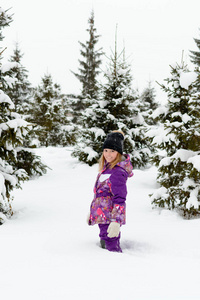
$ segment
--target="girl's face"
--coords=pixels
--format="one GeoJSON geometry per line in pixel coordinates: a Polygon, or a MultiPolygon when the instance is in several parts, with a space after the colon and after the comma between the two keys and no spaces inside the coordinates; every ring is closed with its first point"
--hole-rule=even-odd
{"type": "Polygon", "coordinates": [[[114,150],[110,149],[104,149],[103,152],[104,157],[107,162],[110,163],[114,161],[116,159],[118,152],[114,150]]]}

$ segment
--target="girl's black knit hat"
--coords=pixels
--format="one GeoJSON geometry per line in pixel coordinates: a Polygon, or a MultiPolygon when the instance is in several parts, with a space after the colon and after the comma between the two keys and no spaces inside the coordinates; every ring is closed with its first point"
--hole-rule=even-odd
{"type": "Polygon", "coordinates": [[[123,153],[123,145],[124,137],[122,133],[118,132],[112,132],[108,134],[105,141],[104,142],[103,146],[103,150],[106,149],[110,149],[114,150],[118,152],[122,155],[123,153]]]}

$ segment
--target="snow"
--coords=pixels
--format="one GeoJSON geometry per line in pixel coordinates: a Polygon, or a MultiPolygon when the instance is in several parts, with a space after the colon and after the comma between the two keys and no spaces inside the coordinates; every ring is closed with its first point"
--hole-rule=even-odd
{"type": "Polygon", "coordinates": [[[68,132],[74,130],[74,126],[72,125],[62,125],[61,128],[61,130],[64,130],[68,132]]]}
{"type": "Polygon", "coordinates": [[[170,165],[171,158],[169,157],[165,157],[160,161],[159,166],[160,169],[162,166],[166,166],[170,165]]]}
{"type": "Polygon", "coordinates": [[[184,123],[186,123],[192,121],[192,119],[189,115],[185,113],[185,114],[182,115],[182,119],[184,123]]]}
{"type": "Polygon", "coordinates": [[[152,202],[154,198],[158,198],[161,197],[165,198],[166,195],[166,199],[168,195],[167,194],[167,189],[165,187],[161,187],[157,189],[150,198],[152,202]]]}
{"type": "Polygon", "coordinates": [[[188,160],[188,163],[192,163],[194,167],[194,169],[195,167],[197,171],[200,172],[200,155],[196,155],[192,157],[191,156],[188,160]]]}
{"type": "Polygon", "coordinates": [[[192,120],[192,119],[187,113],[181,114],[181,113],[177,111],[177,112],[172,113],[171,117],[173,118],[178,116],[182,119],[183,123],[186,123],[192,120]]]}
{"type": "MultiPolygon", "coordinates": [[[[3,197],[4,198],[6,193],[5,184],[4,185],[5,180],[3,174],[0,173],[0,203],[4,202],[3,201],[3,197]]],[[[0,160],[0,172],[1,170],[1,158],[0,160]]],[[[0,213],[0,219],[2,214],[3,213],[0,213]]]]}
{"type": "Polygon", "coordinates": [[[199,192],[199,188],[196,188],[190,192],[190,196],[186,205],[186,208],[189,209],[192,207],[195,207],[193,208],[198,209],[199,205],[198,196],[199,192]]]}
{"type": "Polygon", "coordinates": [[[139,113],[138,112],[137,116],[133,117],[133,122],[136,124],[142,124],[140,125],[144,124],[144,120],[143,116],[139,113]]]}
{"type": "Polygon", "coordinates": [[[22,136],[21,131],[22,129],[23,131],[24,136],[27,132],[27,130],[23,130],[25,129],[22,127],[32,126],[31,124],[22,119],[15,119],[13,120],[9,120],[5,123],[1,123],[0,126],[0,136],[2,132],[2,131],[7,130],[9,129],[7,128],[11,128],[15,130],[14,131],[18,134],[17,135],[18,138],[22,136]],[[20,127],[20,131],[19,129],[20,127]]]}
{"type": "Polygon", "coordinates": [[[172,157],[172,158],[179,159],[184,162],[188,161],[189,159],[190,158],[191,158],[196,155],[197,152],[196,152],[189,150],[184,149],[181,149],[177,150],[175,154],[172,157]]]}
{"type": "Polygon", "coordinates": [[[20,67],[20,64],[16,62],[8,62],[4,64],[1,66],[1,72],[4,73],[8,72],[9,71],[14,68],[20,67]]]}
{"type": "Polygon", "coordinates": [[[95,138],[97,139],[99,137],[104,137],[106,135],[104,131],[102,129],[93,127],[89,130],[95,134],[95,138]]]}
{"type": "Polygon", "coordinates": [[[176,135],[173,133],[168,133],[170,132],[170,128],[168,128],[166,129],[163,124],[160,124],[160,126],[156,128],[156,127],[149,130],[147,133],[148,136],[153,138],[153,143],[157,144],[158,145],[162,143],[166,143],[170,141],[173,141],[175,143],[177,142],[176,135]]]}
{"type": "Polygon", "coordinates": [[[102,109],[107,105],[108,101],[106,100],[100,100],[99,103],[100,108],[102,109]]]}
{"type": "Polygon", "coordinates": [[[188,89],[189,86],[195,81],[196,81],[197,77],[197,73],[193,72],[181,72],[180,75],[180,86],[183,88],[188,89]]]}
{"type": "Polygon", "coordinates": [[[187,190],[189,187],[195,187],[196,185],[196,184],[193,179],[186,178],[183,183],[182,185],[183,189],[187,190]]]}
{"type": "MultiPolygon", "coordinates": [[[[170,97],[169,102],[174,103],[179,103],[180,102],[180,98],[176,97],[178,98],[172,97],[170,97]]],[[[174,82],[174,87],[176,88],[180,87],[179,86],[178,83],[176,87],[176,82],[174,82]]]]}
{"type": "Polygon", "coordinates": [[[13,78],[7,75],[3,77],[5,78],[4,79],[6,83],[9,88],[12,88],[12,85],[16,83],[15,82],[18,80],[15,78],[13,78]]]}
{"type": "Polygon", "coordinates": [[[19,299],[24,300],[45,300],[88,299],[93,298],[97,300],[107,299],[128,300],[195,300],[200,299],[199,279],[200,255],[200,239],[198,238],[200,229],[200,219],[184,220],[173,211],[152,209],[150,199],[148,195],[156,190],[156,168],[152,167],[146,170],[134,170],[134,176],[128,180],[127,215],[127,224],[121,228],[122,233],[121,244],[123,253],[113,253],[99,248],[98,226],[88,227],[86,220],[93,195],[93,187],[98,168],[97,164],[90,167],[71,158],[71,148],[58,148],[48,147],[34,150],[50,168],[45,176],[23,183],[23,190],[15,190],[13,206],[15,212],[14,216],[0,227],[1,239],[1,298],[7,300],[19,299]]]}
{"type": "Polygon", "coordinates": [[[168,108],[165,106],[163,105],[157,108],[157,109],[153,111],[152,116],[154,118],[156,118],[162,114],[164,114],[164,115],[168,112],[168,108]]]}
{"type": "Polygon", "coordinates": [[[181,126],[182,126],[182,122],[174,121],[176,122],[166,122],[167,125],[168,123],[168,127],[170,123],[172,127],[173,126],[177,128],[181,126]]]}
{"type": "Polygon", "coordinates": [[[12,175],[8,174],[4,172],[2,172],[2,174],[4,177],[4,179],[8,181],[11,185],[12,186],[14,187],[18,182],[16,177],[12,175]]]}
{"type": "Polygon", "coordinates": [[[87,152],[88,156],[88,160],[92,160],[94,158],[98,156],[98,153],[91,148],[93,147],[88,147],[90,146],[86,147],[83,149],[86,154],[87,152]]]}
{"type": "Polygon", "coordinates": [[[10,96],[7,96],[1,89],[0,92],[0,103],[4,103],[4,102],[9,104],[11,110],[12,109],[14,108],[14,104],[13,103],[9,97],[10,96]]]}
{"type": "Polygon", "coordinates": [[[200,152],[195,152],[190,150],[182,149],[178,149],[175,154],[170,157],[166,157],[161,160],[159,164],[159,168],[163,166],[171,165],[170,164],[172,159],[180,159],[181,161],[193,164],[193,165],[197,170],[199,173],[200,169],[200,155],[197,154],[200,152]]]}

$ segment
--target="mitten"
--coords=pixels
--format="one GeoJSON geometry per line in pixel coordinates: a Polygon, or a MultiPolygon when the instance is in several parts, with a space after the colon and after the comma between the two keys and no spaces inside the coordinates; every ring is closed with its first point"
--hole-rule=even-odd
{"type": "Polygon", "coordinates": [[[120,224],[116,222],[111,222],[107,230],[108,236],[110,238],[117,237],[119,236],[120,228],[120,224]]]}

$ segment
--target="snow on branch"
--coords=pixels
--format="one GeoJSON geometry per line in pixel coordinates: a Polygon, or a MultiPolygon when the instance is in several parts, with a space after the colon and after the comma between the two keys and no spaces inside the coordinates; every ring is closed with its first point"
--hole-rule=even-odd
{"type": "Polygon", "coordinates": [[[99,154],[90,147],[85,147],[84,150],[85,153],[88,154],[88,159],[89,161],[92,160],[92,159],[97,157],[98,155],[99,154]]]}
{"type": "Polygon", "coordinates": [[[14,109],[14,104],[11,100],[9,96],[7,96],[1,89],[0,92],[0,103],[8,103],[10,107],[10,109],[14,109]]]}
{"type": "Polygon", "coordinates": [[[180,78],[179,83],[180,81],[180,86],[183,88],[188,89],[188,88],[192,83],[196,81],[197,77],[197,73],[193,72],[181,72],[180,74],[180,78]]]}
{"type": "Polygon", "coordinates": [[[160,167],[168,165],[170,165],[171,161],[174,159],[179,159],[183,162],[185,162],[193,164],[194,168],[196,168],[197,171],[200,172],[200,152],[195,152],[190,150],[180,149],[175,153],[175,154],[170,157],[166,157],[161,160],[159,166],[160,167]]]}
{"type": "Polygon", "coordinates": [[[95,134],[95,138],[97,139],[100,135],[100,137],[104,137],[106,135],[104,131],[102,129],[94,127],[93,127],[89,130],[95,134]]]}
{"type": "Polygon", "coordinates": [[[195,169],[199,172],[200,172],[200,155],[196,155],[192,157],[191,156],[188,160],[188,163],[192,163],[195,169]]]}
{"type": "Polygon", "coordinates": [[[9,71],[14,68],[16,68],[20,66],[20,64],[16,62],[9,62],[5,64],[2,64],[1,68],[0,68],[2,73],[5,73],[9,71]]]}

